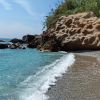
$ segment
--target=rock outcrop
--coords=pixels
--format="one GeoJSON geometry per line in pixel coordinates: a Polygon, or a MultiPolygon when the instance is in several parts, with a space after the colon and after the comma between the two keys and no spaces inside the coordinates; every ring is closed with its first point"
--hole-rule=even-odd
{"type": "Polygon", "coordinates": [[[24,42],[24,41],[20,39],[15,38],[9,41],[13,43],[18,43],[23,44],[24,42]]]}
{"type": "Polygon", "coordinates": [[[7,49],[8,48],[8,44],[0,44],[0,49],[7,49]]]}
{"type": "MultiPolygon", "coordinates": [[[[31,48],[35,48],[39,47],[40,44],[42,44],[42,40],[41,35],[26,35],[21,38],[23,39],[19,39],[15,38],[9,41],[9,45],[7,41],[7,44],[6,42],[2,43],[0,43],[0,49],[10,48],[11,49],[26,49],[26,47],[31,48]]],[[[2,42],[2,41],[1,40],[1,42],[2,42]]]]}
{"type": "Polygon", "coordinates": [[[28,48],[37,48],[37,46],[41,44],[41,39],[42,41],[41,35],[25,35],[25,37],[24,35],[22,39],[27,45],[28,43],[28,48]]]}
{"type": "Polygon", "coordinates": [[[67,16],[63,16],[59,18],[57,22],[55,23],[54,27],[51,27],[45,31],[42,35],[42,45],[40,46],[40,50],[47,50],[45,49],[52,51],[56,51],[61,50],[65,51],[72,50],[99,50],[100,48],[100,18],[96,17],[93,12],[83,12],[85,13],[80,13],[72,15],[67,16]]]}
{"type": "Polygon", "coordinates": [[[10,44],[7,46],[11,49],[25,49],[27,48],[23,45],[19,43],[12,43],[14,44],[10,44]]]}
{"type": "Polygon", "coordinates": [[[55,51],[55,52],[59,50],[59,44],[57,40],[55,35],[53,34],[49,34],[45,32],[43,32],[42,36],[41,34],[42,40],[40,43],[40,45],[38,45],[38,49],[40,49],[42,51],[55,51]]]}
{"type": "MultiPolygon", "coordinates": [[[[42,51],[63,51],[80,50],[100,50],[100,18],[96,17],[93,12],[83,12],[85,13],[80,13],[72,15],[66,16],[61,16],[54,25],[50,27],[40,35],[29,35],[23,36],[22,40],[18,39],[14,39],[10,41],[13,43],[9,48],[15,49],[21,47],[23,43],[27,44],[27,47],[30,48],[37,48],[42,51]]],[[[8,47],[9,46],[0,44],[0,48],[8,48],[8,47]]]]}
{"type": "Polygon", "coordinates": [[[35,36],[33,35],[26,35],[22,37],[22,40],[26,43],[32,43],[33,39],[34,41],[35,36]]]}

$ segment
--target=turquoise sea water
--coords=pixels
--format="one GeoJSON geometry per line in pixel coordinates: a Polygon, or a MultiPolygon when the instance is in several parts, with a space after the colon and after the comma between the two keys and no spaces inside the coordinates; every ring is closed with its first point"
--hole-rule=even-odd
{"type": "Polygon", "coordinates": [[[15,91],[16,93],[16,90],[19,84],[23,81],[28,77],[32,75],[35,75],[37,71],[41,70],[43,66],[47,65],[54,61],[56,59],[60,57],[61,55],[62,54],[54,53],[42,53],[34,49],[35,50],[31,49],[23,50],[17,50],[19,49],[15,50],[6,49],[4,50],[0,50],[0,100],[10,100],[11,97],[12,99],[15,91]]]}
{"type": "MultiPolygon", "coordinates": [[[[39,51],[35,49],[28,49],[24,50],[18,49],[14,50],[8,49],[3,49],[5,50],[0,50],[0,100],[45,100],[45,99],[44,95],[40,92],[35,92],[38,90],[40,91],[40,87],[42,89],[41,91],[44,92],[44,90],[48,89],[49,87],[48,83],[49,84],[51,81],[55,81],[54,80],[53,76],[54,77],[56,73],[55,72],[51,74],[52,70],[54,70],[55,66],[61,64],[59,65],[63,66],[58,58],[59,59],[65,55],[68,55],[64,53],[44,53],[39,51]],[[37,94],[40,95],[39,99],[37,99],[37,94]],[[53,80],[51,79],[52,77],[53,79],[53,80]],[[43,86],[43,87],[40,86],[44,85],[43,86]],[[49,77],[46,77],[47,76],[49,77]],[[36,99],[33,99],[34,98],[36,99]]],[[[62,60],[63,62],[63,59],[62,60]]],[[[59,73],[59,70],[58,71],[59,73]]]]}

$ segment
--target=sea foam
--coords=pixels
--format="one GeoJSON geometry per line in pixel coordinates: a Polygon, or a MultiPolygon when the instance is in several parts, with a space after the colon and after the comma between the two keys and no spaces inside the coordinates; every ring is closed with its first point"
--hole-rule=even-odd
{"type": "Polygon", "coordinates": [[[44,66],[44,68],[33,76],[30,76],[23,82],[21,84],[24,88],[21,92],[20,90],[19,96],[19,100],[48,100],[49,97],[46,94],[46,93],[50,87],[50,85],[55,85],[56,80],[57,82],[56,77],[61,77],[63,73],[64,74],[68,69],[68,67],[70,67],[75,61],[74,55],[71,53],[67,54],[66,54],[62,57],[51,64],[46,66],[44,66]]]}

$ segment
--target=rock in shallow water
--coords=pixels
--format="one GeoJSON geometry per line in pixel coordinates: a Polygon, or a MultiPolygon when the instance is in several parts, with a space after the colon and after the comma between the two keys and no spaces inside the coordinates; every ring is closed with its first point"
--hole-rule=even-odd
{"type": "Polygon", "coordinates": [[[23,45],[19,43],[13,43],[15,44],[10,44],[8,47],[11,49],[25,49],[27,48],[23,45]]]}
{"type": "Polygon", "coordinates": [[[28,43],[28,48],[35,48],[39,45],[41,44],[41,39],[42,41],[41,35],[25,35],[25,37],[24,35],[22,39],[27,45],[28,43]]]}
{"type": "Polygon", "coordinates": [[[0,49],[4,49],[8,48],[8,44],[0,44],[0,49]]]}

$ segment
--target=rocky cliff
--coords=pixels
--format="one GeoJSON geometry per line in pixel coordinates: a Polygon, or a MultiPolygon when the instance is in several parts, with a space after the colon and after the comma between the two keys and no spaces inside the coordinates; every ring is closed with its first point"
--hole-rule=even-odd
{"type": "Polygon", "coordinates": [[[63,16],[59,18],[57,22],[55,23],[53,27],[51,27],[44,32],[43,31],[42,38],[42,42],[40,46],[39,44],[39,49],[42,50],[57,51],[61,50],[65,51],[72,50],[96,50],[100,49],[100,18],[96,17],[93,12],[83,12],[85,13],[80,13],[72,15],[67,16],[63,16]]]}
{"type": "MultiPolygon", "coordinates": [[[[22,40],[16,39],[12,39],[14,40],[10,42],[19,43],[23,43],[27,44],[27,47],[32,48],[37,48],[42,51],[62,51],[85,50],[100,50],[100,18],[96,17],[93,12],[83,12],[85,13],[80,13],[72,15],[66,16],[61,16],[54,25],[50,27],[40,35],[29,35],[23,36],[22,40]]],[[[1,47],[2,49],[2,46],[1,47]]]]}

